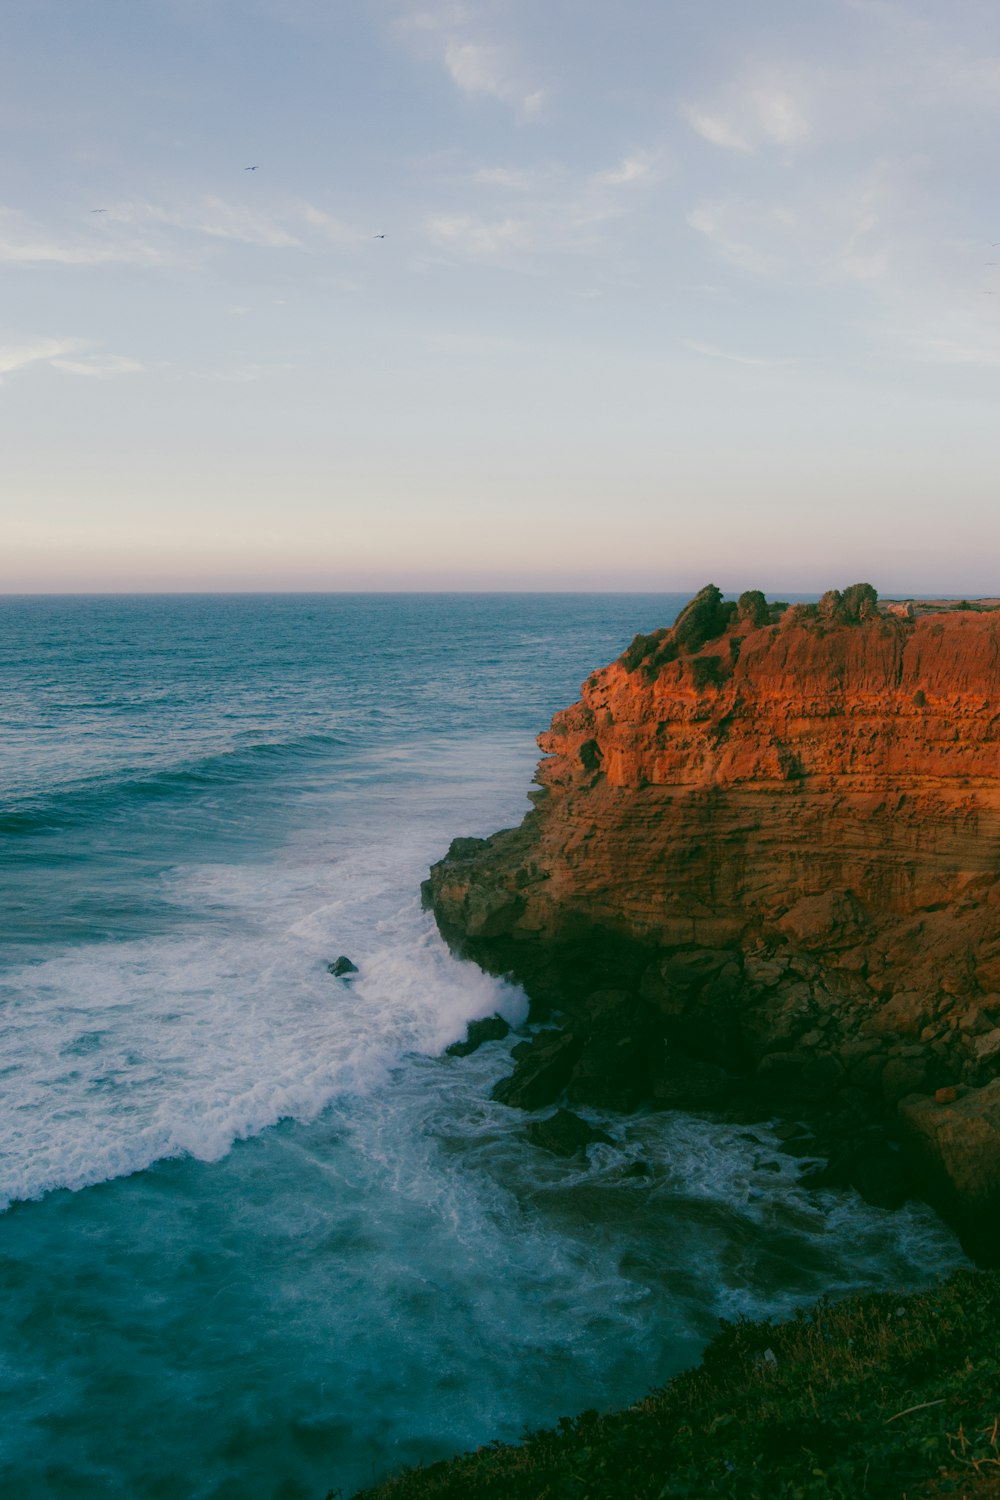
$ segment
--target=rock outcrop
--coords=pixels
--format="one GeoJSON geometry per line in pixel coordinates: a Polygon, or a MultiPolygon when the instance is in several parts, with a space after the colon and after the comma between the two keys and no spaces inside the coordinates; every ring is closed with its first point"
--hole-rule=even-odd
{"type": "MultiPolygon", "coordinates": [[[[629,1108],[639,1101],[807,1111],[819,1116],[834,1178],[864,1179],[863,1161],[885,1154],[900,1102],[937,1091],[962,1087],[964,1107],[1000,1073],[1000,612],[973,609],[882,611],[867,584],[807,606],[772,607],[756,591],[727,606],[713,587],[703,590],[670,628],[637,638],[618,660],[587,679],[579,702],[558,714],[542,736],[535,805],[520,827],[483,840],[460,839],[432,872],[426,890],[444,936],[467,955],[524,983],[539,1015],[559,1010],[567,1043],[533,1065],[573,1101],[629,1108]]],[[[963,1220],[964,1197],[926,1145],[934,1131],[906,1132],[914,1163],[981,1258],[1000,1260],[1000,1187],[974,1208],[975,1228],[963,1220]]]]}

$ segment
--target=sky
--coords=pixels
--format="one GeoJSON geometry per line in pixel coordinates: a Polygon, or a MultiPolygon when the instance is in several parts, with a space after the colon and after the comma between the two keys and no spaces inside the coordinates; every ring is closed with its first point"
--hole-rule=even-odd
{"type": "Polygon", "coordinates": [[[276,0],[5,0],[0,50],[0,592],[192,590],[545,589],[823,589],[867,578],[883,592],[1000,592],[1000,7],[990,0],[276,0]]]}

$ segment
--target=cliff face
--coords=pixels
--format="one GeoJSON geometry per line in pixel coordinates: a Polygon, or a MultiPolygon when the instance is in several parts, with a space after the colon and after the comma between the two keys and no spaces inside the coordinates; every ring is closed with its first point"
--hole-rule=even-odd
{"type": "Polygon", "coordinates": [[[699,618],[636,640],[619,660],[589,677],[580,699],[541,734],[536,806],[522,826],[485,841],[459,840],[432,873],[428,891],[444,934],[487,967],[517,974],[539,1000],[586,1013],[588,991],[613,985],[646,1009],[646,1028],[741,1077],[795,1076],[820,1054],[839,1068],[839,1087],[874,1096],[888,1110],[908,1091],[982,1087],[1000,1068],[1000,614],[963,610],[912,618],[878,614],[870,600],[853,621],[835,603],[820,614],[796,606],[772,623],[761,596],[748,596],[735,616],[708,601],[699,618]]]}
{"type": "MultiPolygon", "coordinates": [[[[652,680],[618,661],[589,679],[581,702],[557,717],[538,743],[547,754],[537,778],[549,794],[537,817],[533,858],[549,879],[531,884],[513,928],[555,934],[576,916],[660,945],[740,940],[771,919],[814,944],[857,942],[870,929],[963,897],[972,882],[981,900],[1000,875],[1000,615],[957,614],[944,619],[874,621],[817,634],[801,626],[753,628],[660,668],[652,680]],[[718,684],[695,685],[700,662],[722,660],[719,645],[740,655],[718,684]]],[[[866,953],[872,968],[910,966],[905,942],[893,961],[866,953]]],[[[968,979],[966,957],[953,945],[963,983],[968,979]]]]}

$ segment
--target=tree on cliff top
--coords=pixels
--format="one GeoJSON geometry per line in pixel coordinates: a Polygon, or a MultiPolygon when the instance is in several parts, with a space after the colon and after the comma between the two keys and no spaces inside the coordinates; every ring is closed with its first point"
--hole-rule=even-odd
{"type": "Polygon", "coordinates": [[[727,629],[737,609],[736,603],[724,603],[721,591],[712,583],[700,590],[681,611],[673,627],[673,641],[690,652],[697,651],[706,641],[716,638],[727,629]]]}
{"type": "Polygon", "coordinates": [[[855,622],[873,618],[877,615],[878,593],[870,583],[856,583],[843,591],[843,606],[849,621],[855,622]]]}
{"type": "Polygon", "coordinates": [[[878,593],[870,583],[858,583],[850,586],[841,593],[835,589],[827,591],[820,599],[818,607],[820,616],[832,623],[853,624],[876,617],[878,593]]]}
{"type": "Polygon", "coordinates": [[[761,590],[748,590],[741,594],[737,603],[737,614],[740,621],[748,621],[758,627],[768,624],[770,619],[770,612],[766,597],[761,590]]]}

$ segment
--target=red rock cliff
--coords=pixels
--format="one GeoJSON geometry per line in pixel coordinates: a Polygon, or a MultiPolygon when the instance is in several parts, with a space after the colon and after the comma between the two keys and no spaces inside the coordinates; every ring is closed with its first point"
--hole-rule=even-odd
{"type": "MultiPolygon", "coordinates": [[[[587,679],[580,702],[558,714],[538,742],[545,754],[536,778],[545,790],[527,823],[516,870],[505,871],[502,849],[491,874],[509,887],[513,901],[493,913],[495,931],[556,937],[584,922],[659,946],[745,943],[772,927],[814,949],[844,951],[884,989],[908,977],[925,984],[931,947],[935,982],[1000,991],[1000,871],[1000,613],[957,612],[912,620],[878,617],[851,626],[785,616],[786,624],[758,626],[744,620],[690,654],[655,665],[670,632],[651,638],[647,656],[635,650],[587,679]]],[[[436,901],[443,918],[476,935],[492,914],[463,911],[462,878],[436,901]]]]}
{"type": "Polygon", "coordinates": [[[672,1017],[692,1003],[670,998],[669,963],[704,952],[728,954],[741,974],[731,985],[715,1060],[758,1070],[818,1046],[838,1063],[841,1087],[873,1092],[892,1110],[901,1096],[942,1087],[981,1088],[1000,1070],[1000,613],[959,610],[910,618],[880,614],[868,600],[854,619],[833,599],[818,611],[795,606],[773,621],[761,596],[746,596],[738,614],[702,593],[702,618],[636,640],[620,659],[589,677],[580,699],[542,734],[536,805],[521,827],[485,841],[460,840],[432,872],[429,893],[443,932],[489,967],[515,973],[544,1000],[570,1005],[612,976],[672,1017]]]}

